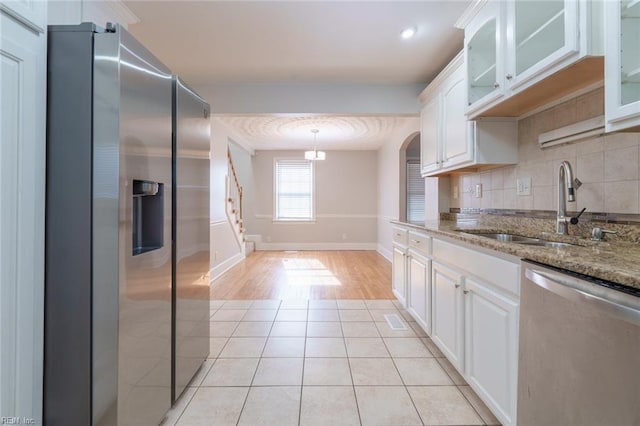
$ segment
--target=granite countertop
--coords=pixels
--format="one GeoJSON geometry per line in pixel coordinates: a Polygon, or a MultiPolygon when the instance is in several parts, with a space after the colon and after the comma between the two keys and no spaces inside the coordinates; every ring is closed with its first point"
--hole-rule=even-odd
{"type": "Polygon", "coordinates": [[[526,226],[510,229],[500,228],[479,224],[440,220],[418,225],[395,221],[391,223],[419,230],[426,231],[434,236],[441,236],[516,256],[522,259],[527,259],[594,277],[625,285],[640,290],[640,246],[637,242],[621,241],[592,241],[586,238],[557,235],[547,232],[543,232],[526,226]],[[553,241],[566,242],[574,245],[563,247],[554,247],[532,246],[508,242],[499,241],[472,234],[480,232],[508,233],[553,241]]]}

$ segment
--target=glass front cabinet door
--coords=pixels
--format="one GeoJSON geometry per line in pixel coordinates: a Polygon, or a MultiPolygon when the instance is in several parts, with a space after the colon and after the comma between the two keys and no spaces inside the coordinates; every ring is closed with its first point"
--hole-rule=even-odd
{"type": "Polygon", "coordinates": [[[634,128],[640,128],[640,0],[617,0],[606,3],[605,16],[607,30],[605,34],[606,50],[605,63],[606,131],[612,131],[634,128]]]}
{"type": "Polygon", "coordinates": [[[508,14],[507,37],[508,62],[506,79],[512,91],[516,91],[520,87],[546,71],[552,70],[554,66],[570,56],[579,53],[578,36],[578,0],[516,0],[507,2],[508,14]]]}
{"type": "Polygon", "coordinates": [[[465,29],[465,61],[467,72],[467,114],[471,114],[487,105],[504,96],[504,67],[502,27],[504,20],[505,7],[504,2],[498,0],[490,0],[478,13],[465,29]]]}

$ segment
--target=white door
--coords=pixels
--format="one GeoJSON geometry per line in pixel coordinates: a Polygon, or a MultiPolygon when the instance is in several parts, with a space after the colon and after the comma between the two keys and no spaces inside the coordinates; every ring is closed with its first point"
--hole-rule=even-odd
{"type": "Polygon", "coordinates": [[[410,252],[409,261],[409,310],[414,316],[417,321],[427,333],[431,333],[430,327],[431,323],[430,314],[431,314],[430,303],[430,267],[431,261],[413,252],[410,252]]]}
{"type": "Polygon", "coordinates": [[[640,55],[638,51],[638,40],[640,40],[640,2],[632,0],[613,0],[605,3],[605,15],[607,31],[605,33],[605,101],[606,131],[615,131],[640,126],[640,55]]]}
{"type": "Polygon", "coordinates": [[[421,111],[421,166],[423,175],[427,173],[431,172],[440,168],[440,150],[439,146],[440,142],[440,96],[436,95],[426,102],[421,111]]]}
{"type": "Polygon", "coordinates": [[[506,77],[511,90],[517,92],[520,87],[525,88],[540,80],[539,76],[545,76],[566,58],[579,53],[578,33],[579,29],[578,14],[578,1],[572,0],[519,0],[507,3],[508,10],[507,49],[508,66],[506,77]]]}
{"type": "Polygon", "coordinates": [[[461,288],[463,276],[434,261],[432,265],[432,306],[433,312],[432,339],[457,369],[463,371],[463,346],[464,308],[461,288]]]}
{"type": "Polygon", "coordinates": [[[467,93],[466,112],[470,116],[490,106],[506,94],[505,86],[504,59],[505,38],[504,34],[505,2],[498,0],[489,0],[476,15],[465,29],[465,58],[467,93]]]}
{"type": "Polygon", "coordinates": [[[498,294],[488,286],[466,278],[465,283],[465,370],[467,380],[485,402],[487,402],[505,425],[514,423],[517,391],[517,367],[518,345],[517,335],[518,321],[518,302],[498,294]]]}
{"type": "Polygon", "coordinates": [[[394,294],[403,306],[406,306],[406,255],[404,250],[394,245],[393,247],[392,278],[392,289],[394,294]]]}
{"type": "MultiPolygon", "coordinates": [[[[0,115],[0,325],[0,416],[10,419],[2,422],[8,424],[13,417],[20,417],[21,425],[32,419],[32,424],[41,424],[43,357],[44,242],[44,199],[45,177],[46,35],[23,25],[8,16],[8,5],[2,2],[0,16],[0,115]]],[[[19,11],[27,13],[30,9],[24,5],[19,11]]]]}
{"type": "Polygon", "coordinates": [[[465,69],[462,65],[448,78],[442,94],[442,133],[443,167],[446,168],[466,163],[474,159],[472,133],[470,130],[470,123],[467,119],[464,113],[465,104],[467,96],[466,91],[465,69]]]}

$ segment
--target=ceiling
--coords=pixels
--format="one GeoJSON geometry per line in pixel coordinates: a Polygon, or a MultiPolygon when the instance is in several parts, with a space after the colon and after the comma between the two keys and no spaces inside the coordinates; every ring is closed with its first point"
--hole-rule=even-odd
{"type": "Polygon", "coordinates": [[[253,149],[274,150],[297,149],[310,149],[314,147],[314,136],[311,129],[319,129],[315,143],[318,149],[329,150],[358,150],[377,149],[393,135],[395,129],[399,127],[410,127],[410,122],[416,118],[381,116],[377,117],[331,116],[313,116],[225,116],[218,118],[231,128],[249,144],[253,149]]]}
{"type": "MultiPolygon", "coordinates": [[[[220,1],[124,1],[125,5],[139,18],[140,22],[129,25],[129,30],[158,57],[192,86],[208,85],[359,84],[403,85],[420,83],[426,85],[462,47],[463,32],[453,26],[471,0],[414,1],[306,1],[246,1],[242,0],[220,1]],[[412,25],[418,29],[413,39],[402,40],[399,32],[412,25]]],[[[301,140],[311,140],[311,127],[320,128],[318,139],[337,149],[366,149],[380,145],[380,141],[402,122],[402,117],[295,116],[298,111],[289,111],[295,115],[282,116],[222,117],[223,121],[241,135],[256,149],[289,149],[298,146],[301,140]]]]}

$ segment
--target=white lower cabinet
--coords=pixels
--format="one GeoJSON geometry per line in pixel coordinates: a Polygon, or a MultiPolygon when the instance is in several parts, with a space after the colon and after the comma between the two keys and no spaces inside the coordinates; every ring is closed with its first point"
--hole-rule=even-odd
{"type": "Polygon", "coordinates": [[[392,290],[395,296],[402,305],[406,307],[407,289],[407,276],[406,271],[407,267],[406,260],[406,248],[395,244],[393,246],[392,277],[392,290]]]}
{"type": "Polygon", "coordinates": [[[405,229],[403,233],[395,230],[393,248],[393,292],[407,310],[500,421],[504,425],[515,425],[517,396],[518,330],[520,282],[520,262],[517,258],[426,233],[405,229]]]}
{"type": "Polygon", "coordinates": [[[458,370],[463,372],[464,342],[464,311],[462,287],[463,279],[462,275],[434,261],[432,265],[432,298],[433,320],[431,337],[436,344],[458,370]]]}
{"type": "Polygon", "coordinates": [[[431,333],[431,281],[430,277],[431,271],[431,260],[411,250],[408,259],[408,273],[409,291],[408,310],[412,315],[418,324],[429,334],[431,333]]]}
{"type": "Polygon", "coordinates": [[[466,277],[464,286],[465,314],[465,378],[472,387],[504,424],[513,424],[515,420],[517,390],[518,324],[518,301],[500,294],[489,286],[466,277]]]}

